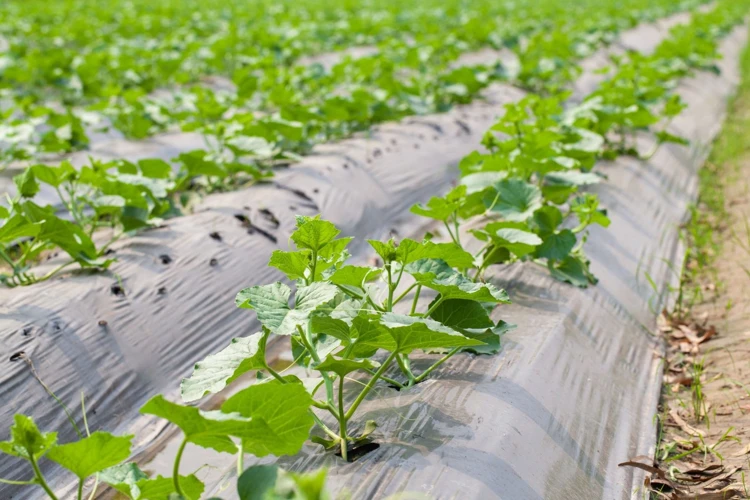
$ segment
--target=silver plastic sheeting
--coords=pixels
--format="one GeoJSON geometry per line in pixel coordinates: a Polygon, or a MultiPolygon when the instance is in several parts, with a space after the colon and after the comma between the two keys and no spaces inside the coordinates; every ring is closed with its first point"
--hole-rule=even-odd
{"type": "MultiPolygon", "coordinates": [[[[527,267],[514,267],[496,279],[512,293],[516,304],[498,311],[503,318],[519,325],[498,357],[459,357],[433,380],[403,394],[393,393],[384,408],[372,403],[364,411],[382,415],[382,448],[354,464],[335,467],[330,481],[334,491],[344,486],[357,493],[352,498],[376,498],[401,488],[430,492],[437,497],[574,498],[570,496],[546,497],[549,491],[595,493],[603,498],[630,480],[613,465],[654,440],[649,430],[658,384],[651,340],[643,329],[654,322],[647,308],[647,286],[633,284],[638,261],[654,267],[653,277],[663,284],[659,258],[675,256],[676,228],[695,189],[695,171],[718,124],[736,75],[736,52],[742,41],[738,34],[725,44],[726,59],[721,77],[702,75],[695,81],[690,110],[677,123],[696,144],[691,148],[666,148],[647,166],[625,161],[608,167],[612,181],[601,188],[605,204],[612,209],[613,227],[592,239],[589,249],[602,284],[585,292],[560,284],[527,267]],[[703,113],[691,129],[696,109],[703,113]],[[675,193],[656,196],[668,187],[675,193]],[[617,171],[632,173],[617,179],[617,171]]],[[[0,341],[6,357],[0,369],[2,411],[0,425],[7,429],[15,412],[32,414],[43,429],[61,431],[61,441],[72,439],[71,426],[23,361],[8,362],[12,354],[23,352],[42,379],[71,406],[85,393],[90,428],[136,433],[140,452],[148,456],[151,438],[166,436],[171,429],[136,412],[152,394],[160,392],[176,400],[179,378],[188,375],[194,362],[224,347],[230,338],[249,334],[258,328],[252,314],[234,307],[234,295],[241,287],[278,280],[279,274],[265,265],[272,250],[285,247],[294,222],[292,214],[321,214],[360,240],[352,250],[357,259],[367,259],[363,238],[417,235],[425,221],[409,215],[408,207],[447,189],[456,176],[455,163],[475,148],[505,104],[524,95],[510,86],[492,85],[484,100],[443,114],[409,119],[399,124],[380,126],[366,136],[316,148],[316,154],[277,176],[275,184],[206,197],[198,213],[168,221],[165,226],[116,244],[118,262],[110,273],[78,273],[27,288],[0,291],[0,341]]],[[[310,448],[299,457],[281,461],[294,468],[319,465],[322,458],[310,448]]],[[[0,477],[21,478],[13,460],[0,460],[0,477]]],[[[53,469],[47,472],[53,486],[62,487],[70,480],[53,469]]],[[[1,497],[25,498],[13,488],[2,487],[1,497]]]]}

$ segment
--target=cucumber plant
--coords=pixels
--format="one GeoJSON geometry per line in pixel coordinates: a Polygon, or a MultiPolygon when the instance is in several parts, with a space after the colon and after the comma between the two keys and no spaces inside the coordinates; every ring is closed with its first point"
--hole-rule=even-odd
{"type": "Polygon", "coordinates": [[[349,238],[337,238],[339,231],[332,223],[317,218],[297,216],[297,229],[290,235],[296,250],[273,252],[269,265],[282,271],[295,286],[294,294],[287,284],[279,282],[247,288],[236,294],[237,307],[255,310],[263,329],[247,337],[235,339],[223,350],[196,364],[193,374],[182,382],[182,398],[190,402],[222,390],[231,382],[249,371],[260,371],[282,384],[299,384],[297,377],[285,377],[272,368],[266,358],[265,347],[271,335],[287,339],[297,361],[310,375],[304,381],[313,399],[310,412],[325,437],[316,436],[314,441],[328,448],[337,447],[343,459],[347,460],[350,447],[364,440],[374,428],[374,423],[358,423],[359,435],[354,434],[351,421],[360,405],[381,379],[398,388],[405,388],[421,382],[445,361],[460,351],[498,352],[501,334],[510,327],[504,321],[492,321],[490,314],[496,305],[510,302],[507,293],[491,284],[474,282],[458,270],[471,266],[474,258],[455,244],[405,239],[398,243],[370,240],[370,244],[381,259],[380,267],[347,265],[349,238]],[[421,373],[415,373],[409,358],[416,351],[439,351],[442,355],[421,373]],[[345,382],[355,372],[363,385],[353,390],[345,382]],[[331,429],[316,412],[329,416],[338,424],[338,432],[331,429]],[[430,291],[435,299],[420,307],[420,293],[430,291]],[[401,373],[399,377],[387,376],[392,366],[401,373]]]}

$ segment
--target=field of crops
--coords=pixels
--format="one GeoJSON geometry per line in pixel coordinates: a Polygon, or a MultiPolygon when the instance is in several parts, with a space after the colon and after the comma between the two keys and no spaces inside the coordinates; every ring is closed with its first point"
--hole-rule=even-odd
{"type": "Polygon", "coordinates": [[[721,122],[743,44],[750,0],[554,0],[332,1],[72,0],[53,2],[9,0],[0,5],[0,271],[0,337],[8,360],[0,371],[0,426],[11,434],[0,446],[1,498],[268,499],[385,498],[405,491],[433,498],[629,498],[638,481],[615,467],[655,439],[644,409],[655,411],[651,331],[682,259],[678,228],[694,195],[696,171],[721,122]]]}

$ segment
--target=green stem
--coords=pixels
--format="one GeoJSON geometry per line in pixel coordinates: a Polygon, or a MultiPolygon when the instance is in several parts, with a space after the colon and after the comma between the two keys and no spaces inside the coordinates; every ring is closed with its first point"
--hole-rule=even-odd
{"type": "Polygon", "coordinates": [[[415,376],[411,370],[409,361],[407,357],[403,354],[399,354],[396,358],[398,364],[403,373],[407,376],[408,380],[407,386],[412,386],[415,382],[415,376]]]}
{"type": "Polygon", "coordinates": [[[398,303],[414,288],[419,285],[417,283],[413,283],[415,284],[410,285],[403,293],[396,298],[393,302],[394,305],[398,303]]]}
{"type": "Polygon", "coordinates": [[[82,500],[83,494],[83,486],[84,482],[83,479],[79,479],[78,485],[77,496],[78,500],[82,500]]]}
{"type": "MultiPolygon", "coordinates": [[[[406,386],[405,385],[394,379],[381,375],[381,379],[386,382],[397,387],[397,388],[402,389],[406,386]]],[[[366,369],[365,371],[371,375],[375,375],[375,371],[373,370],[366,369]]]]}
{"type": "Polygon", "coordinates": [[[455,347],[431,366],[427,369],[415,379],[415,383],[419,383],[423,381],[430,373],[454,355],[462,348],[460,347],[455,347]]]}
{"type": "Polygon", "coordinates": [[[317,250],[313,250],[312,255],[311,277],[310,280],[309,284],[315,281],[316,270],[317,264],[317,250]]]}
{"type": "Polygon", "coordinates": [[[99,474],[97,473],[95,477],[95,482],[92,490],[88,498],[88,500],[93,500],[97,491],[99,482],[99,474]]]}
{"type": "Polygon", "coordinates": [[[454,229],[456,240],[456,244],[460,247],[462,248],[460,237],[459,225],[458,218],[458,214],[454,211],[453,217],[454,225],[454,229]]]}
{"type": "Polygon", "coordinates": [[[185,447],[187,443],[187,438],[184,438],[177,452],[173,468],[173,483],[176,493],[181,497],[185,497],[180,485],[179,478],[179,467],[180,463],[185,447]]]}
{"type": "Polygon", "coordinates": [[[270,366],[266,365],[265,367],[266,369],[275,379],[284,384],[288,383],[287,382],[280,374],[270,367],[270,366]]]}
{"type": "Polygon", "coordinates": [[[392,266],[392,262],[389,262],[386,267],[387,272],[388,286],[388,296],[385,308],[386,312],[392,312],[393,300],[393,295],[394,289],[392,279],[392,272],[391,268],[392,266]]]}
{"type": "Polygon", "coordinates": [[[444,225],[450,236],[452,241],[457,244],[459,244],[458,243],[447,221],[447,220],[444,221],[444,225]]]}
{"type": "Polygon", "coordinates": [[[244,449],[243,444],[241,439],[240,441],[237,460],[237,476],[239,477],[242,473],[244,469],[244,449]]]}
{"type": "Polygon", "coordinates": [[[417,307],[422,285],[418,285],[418,286],[413,299],[410,315],[414,315],[417,307]]]}
{"type": "MultiPolygon", "coordinates": [[[[307,338],[301,326],[297,324],[297,329],[300,335],[302,343],[316,363],[320,363],[321,360],[317,352],[313,347],[311,343],[307,338]]],[[[329,375],[325,372],[321,372],[321,375],[324,380],[326,386],[327,400],[329,405],[333,405],[333,383],[329,375]]]]}
{"type": "Polygon", "coordinates": [[[49,486],[46,482],[39,468],[37,463],[36,458],[33,453],[28,453],[30,462],[34,471],[35,476],[37,481],[47,494],[52,500],[58,500],[56,496],[49,486]]]}
{"type": "Polygon", "coordinates": [[[347,450],[348,439],[347,432],[347,420],[344,408],[344,397],[343,393],[344,377],[340,375],[339,381],[338,400],[339,406],[338,413],[338,417],[340,428],[340,436],[341,440],[340,444],[341,454],[344,461],[348,461],[347,450]]]}
{"type": "MultiPolygon", "coordinates": [[[[317,425],[330,437],[337,440],[341,437],[323,423],[323,422],[314,412],[310,411],[317,425]]],[[[338,414],[337,417],[338,419],[338,414]]]]}
{"type": "Polygon", "coordinates": [[[350,419],[358,407],[367,395],[372,389],[377,381],[387,369],[397,354],[396,352],[391,353],[358,396],[345,415],[346,420],[350,419]]]}
{"type": "Polygon", "coordinates": [[[21,481],[5,479],[4,478],[0,478],[0,483],[2,484],[17,485],[33,485],[39,483],[35,480],[21,481]]]}
{"type": "Polygon", "coordinates": [[[432,312],[445,300],[442,296],[426,311],[428,312],[424,313],[423,317],[429,317],[432,312]]]}

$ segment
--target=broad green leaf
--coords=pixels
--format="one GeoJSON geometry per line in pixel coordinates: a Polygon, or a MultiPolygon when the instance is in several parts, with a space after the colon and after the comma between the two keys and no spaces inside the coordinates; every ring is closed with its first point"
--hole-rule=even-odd
{"type": "Polygon", "coordinates": [[[84,479],[107,468],[118,464],[128,458],[130,454],[130,447],[133,436],[115,436],[106,432],[98,431],[75,442],[52,447],[47,454],[48,458],[74,473],[80,479],[84,479]]]}
{"type": "Polygon", "coordinates": [[[285,274],[290,280],[305,279],[305,275],[310,259],[309,251],[289,251],[275,250],[272,254],[269,262],[269,266],[277,268],[285,274]]]}
{"type": "Polygon", "coordinates": [[[502,180],[498,185],[497,189],[496,202],[489,205],[491,211],[498,213],[507,220],[512,221],[524,221],[533,215],[536,210],[542,206],[542,194],[538,187],[518,179],[502,180]]]}
{"type": "Polygon", "coordinates": [[[543,237],[552,233],[553,233],[562,222],[563,218],[561,211],[557,207],[545,206],[535,212],[532,220],[534,225],[538,230],[538,233],[543,237]]]}
{"type": "Polygon", "coordinates": [[[330,316],[325,315],[321,316],[312,316],[310,323],[311,332],[315,334],[323,334],[331,336],[340,340],[344,345],[348,345],[353,339],[350,327],[351,326],[341,319],[336,319],[330,316]]]}
{"type": "Polygon", "coordinates": [[[252,287],[241,290],[236,296],[235,302],[237,307],[251,309],[255,309],[259,321],[267,328],[275,332],[279,327],[289,311],[289,299],[291,295],[291,290],[287,285],[277,282],[272,284],[252,287]]]}
{"type": "Polygon", "coordinates": [[[215,161],[210,159],[206,159],[208,155],[204,150],[195,150],[187,153],[181,153],[177,158],[185,167],[189,176],[205,176],[222,177],[226,176],[226,170],[215,161]]]}
{"type": "Polygon", "coordinates": [[[340,232],[333,223],[318,218],[304,217],[297,217],[298,225],[297,229],[292,233],[291,238],[298,248],[305,248],[317,252],[324,246],[334,240],[340,232]]]}
{"type": "Polygon", "coordinates": [[[4,206],[0,205],[0,219],[7,219],[10,215],[10,213],[8,209],[4,206]]]}
{"type": "Polygon", "coordinates": [[[240,500],[269,500],[275,498],[276,485],[279,474],[279,468],[275,465],[255,465],[245,470],[240,476],[237,481],[237,490],[240,500]]]}
{"type": "Polygon", "coordinates": [[[451,266],[459,268],[468,268],[473,266],[474,257],[458,245],[452,242],[448,243],[435,243],[431,241],[418,242],[410,239],[403,239],[397,247],[396,256],[398,262],[404,265],[426,258],[443,260],[451,266]]]}
{"type": "Polygon", "coordinates": [[[495,187],[499,182],[508,177],[508,172],[500,171],[495,172],[480,172],[464,176],[461,180],[461,184],[466,186],[467,190],[467,194],[470,194],[482,191],[489,187],[495,187]]]}
{"type": "Polygon", "coordinates": [[[302,384],[292,383],[282,384],[276,380],[265,383],[252,385],[230,397],[222,406],[223,412],[236,412],[245,417],[250,418],[253,425],[254,432],[242,437],[244,450],[259,457],[271,454],[278,455],[293,455],[299,451],[307,439],[314,422],[313,418],[309,411],[312,403],[312,399],[302,384]]]}
{"type": "Polygon", "coordinates": [[[569,283],[581,288],[586,288],[589,283],[596,284],[597,280],[588,269],[588,263],[578,257],[573,255],[569,255],[561,262],[555,264],[551,263],[548,264],[549,269],[552,276],[560,281],[569,283]]]}
{"type": "MultiPolygon", "coordinates": [[[[140,492],[140,496],[136,500],[174,500],[176,494],[172,478],[159,477],[152,479],[143,479],[137,482],[137,486],[140,492]]],[[[188,500],[199,500],[203,493],[205,486],[194,474],[187,476],[180,476],[180,486],[188,500]]]]}
{"type": "Polygon", "coordinates": [[[131,499],[138,499],[141,495],[140,489],[137,484],[140,480],[148,479],[148,476],[135,463],[127,462],[107,468],[99,474],[99,480],[111,486],[131,499]]]}
{"type": "Polygon", "coordinates": [[[534,251],[537,246],[542,244],[542,239],[534,233],[513,228],[500,228],[495,234],[493,238],[495,244],[510,249],[508,250],[520,258],[534,251]]]}
{"type": "Polygon", "coordinates": [[[10,441],[0,442],[0,452],[29,460],[32,456],[36,458],[40,457],[46,453],[55,445],[57,438],[57,432],[42,433],[38,428],[32,418],[21,414],[14,414],[14,423],[10,428],[10,441]]]}
{"type": "Polygon", "coordinates": [[[288,302],[291,291],[288,286],[278,282],[270,285],[256,286],[242,290],[237,294],[236,303],[238,307],[256,310],[259,320],[263,325],[274,333],[281,335],[290,335],[295,333],[298,325],[306,328],[307,320],[316,309],[332,301],[340,292],[335,285],[324,282],[315,282],[307,286],[298,286],[295,298],[295,305],[293,309],[288,306],[288,302]]]}
{"type": "Polygon", "coordinates": [[[391,262],[397,259],[398,251],[394,241],[392,239],[387,242],[382,242],[378,240],[368,240],[368,242],[385,263],[391,262]]]}
{"type": "Polygon", "coordinates": [[[471,300],[457,299],[443,300],[431,313],[430,317],[441,324],[457,330],[492,328],[494,324],[490,318],[487,310],[481,303],[471,300]]]}
{"type": "Polygon", "coordinates": [[[405,270],[414,277],[418,283],[428,288],[438,291],[444,299],[468,299],[481,302],[510,303],[509,298],[506,292],[489,283],[476,283],[465,276],[455,271],[442,261],[434,259],[424,259],[408,265],[405,270]]]}
{"type": "Polygon", "coordinates": [[[237,449],[230,436],[241,437],[252,435],[257,431],[257,427],[248,420],[237,414],[224,413],[217,411],[204,412],[195,407],[183,406],[168,401],[160,394],[150,399],[141,409],[141,413],[154,415],[166,419],[181,429],[185,435],[186,440],[204,448],[209,448],[221,452],[236,453],[237,449]]]}
{"type": "Polygon", "coordinates": [[[138,161],[138,165],[143,176],[150,178],[164,179],[168,179],[172,173],[172,168],[166,161],[159,159],[142,159],[138,161]]]}
{"type": "Polygon", "coordinates": [[[567,229],[550,234],[544,237],[544,242],[537,248],[535,253],[537,257],[544,258],[551,260],[562,260],[569,255],[575,245],[577,240],[575,234],[567,229]]]}
{"type": "Polygon", "coordinates": [[[0,243],[11,243],[20,238],[37,236],[42,231],[43,222],[30,222],[20,214],[16,214],[9,218],[0,229],[0,243]]]}
{"type": "Polygon", "coordinates": [[[571,171],[565,171],[563,172],[554,172],[550,173],[545,176],[545,182],[567,186],[581,186],[595,184],[599,183],[601,179],[598,175],[589,172],[571,171]]]}
{"type": "Polygon", "coordinates": [[[426,205],[420,204],[412,206],[411,211],[412,213],[437,220],[445,221],[455,213],[460,208],[462,201],[466,194],[467,188],[463,185],[459,185],[450,192],[444,197],[433,197],[428,201],[426,205]]]}
{"type": "Polygon", "coordinates": [[[374,362],[367,359],[359,360],[343,359],[335,358],[329,354],[321,363],[313,366],[313,368],[319,371],[334,372],[340,377],[344,377],[351,372],[359,370],[369,370],[377,367],[378,365],[374,362]]]}
{"type": "Polygon", "coordinates": [[[181,386],[181,393],[183,401],[188,402],[199,399],[207,394],[219,392],[239,376],[251,370],[259,370],[266,367],[265,354],[266,339],[269,331],[265,330],[246,337],[233,339],[229,345],[221,351],[206,358],[195,365],[193,373],[190,377],[183,379],[181,386]]]}
{"type": "Polygon", "coordinates": [[[381,274],[382,270],[378,268],[370,267],[348,265],[338,269],[329,277],[329,281],[338,285],[343,285],[361,288],[363,283],[374,280],[381,274]]]}
{"type": "Polygon", "coordinates": [[[403,353],[408,353],[416,349],[427,349],[482,345],[482,342],[470,339],[451,329],[431,319],[408,316],[391,313],[384,313],[380,319],[380,324],[387,328],[389,333],[396,342],[396,351],[403,353]]]}
{"type": "Polygon", "coordinates": [[[32,198],[39,192],[40,186],[31,168],[26,168],[23,173],[13,177],[13,180],[16,185],[19,195],[25,198],[32,198]]]}

